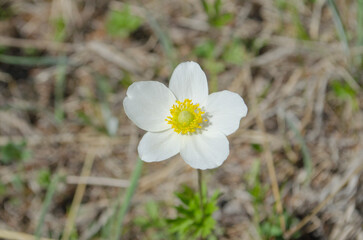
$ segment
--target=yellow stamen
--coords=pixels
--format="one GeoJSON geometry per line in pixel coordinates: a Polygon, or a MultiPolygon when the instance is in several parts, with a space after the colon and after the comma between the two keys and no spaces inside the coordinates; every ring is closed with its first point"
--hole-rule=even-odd
{"type": "Polygon", "coordinates": [[[168,116],[165,120],[171,125],[175,132],[183,134],[188,134],[196,132],[196,130],[202,128],[202,123],[207,120],[205,118],[204,121],[202,115],[206,112],[204,112],[199,108],[199,104],[193,104],[190,99],[186,99],[182,102],[177,100],[170,110],[171,116],[168,116]]]}

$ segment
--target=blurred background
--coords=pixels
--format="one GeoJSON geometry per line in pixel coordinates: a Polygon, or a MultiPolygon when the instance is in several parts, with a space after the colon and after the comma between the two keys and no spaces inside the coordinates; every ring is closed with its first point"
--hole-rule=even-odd
{"type": "MultiPolygon", "coordinates": [[[[174,67],[180,62],[190,60],[197,61],[208,76],[210,91],[229,90],[240,93],[249,108],[249,113],[241,122],[239,130],[230,137],[230,154],[226,162],[217,169],[203,172],[210,193],[218,189],[222,194],[218,201],[219,209],[214,216],[218,224],[215,239],[363,239],[363,140],[363,91],[363,0],[224,0],[186,1],[168,0],[139,1],[89,0],[0,0],[0,239],[35,239],[40,236],[49,239],[111,239],[110,228],[118,203],[122,203],[133,171],[137,166],[137,145],[144,132],[127,119],[122,104],[127,87],[134,81],[156,80],[167,85],[174,67]]],[[[184,184],[197,189],[197,173],[177,156],[170,160],[143,165],[138,186],[123,219],[122,239],[169,239],[165,219],[175,216],[176,192],[184,184]]]]}

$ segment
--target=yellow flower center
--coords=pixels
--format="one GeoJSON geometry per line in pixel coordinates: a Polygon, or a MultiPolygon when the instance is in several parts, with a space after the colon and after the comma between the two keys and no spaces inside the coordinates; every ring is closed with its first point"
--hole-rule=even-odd
{"type": "Polygon", "coordinates": [[[177,100],[170,110],[171,116],[168,116],[165,120],[171,125],[175,132],[183,134],[187,134],[196,132],[196,130],[202,128],[203,121],[208,121],[201,116],[205,113],[199,108],[199,104],[193,104],[190,99],[186,99],[182,102],[177,100]]]}

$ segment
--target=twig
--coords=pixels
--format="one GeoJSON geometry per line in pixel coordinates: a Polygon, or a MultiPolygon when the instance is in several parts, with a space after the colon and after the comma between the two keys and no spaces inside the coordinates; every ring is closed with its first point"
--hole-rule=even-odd
{"type": "Polygon", "coordinates": [[[253,59],[250,64],[255,67],[260,66],[266,65],[272,62],[275,62],[282,59],[287,57],[296,52],[295,48],[290,46],[282,46],[278,48],[277,48],[266,53],[253,59]]]}
{"type": "Polygon", "coordinates": [[[120,190],[119,193],[115,200],[112,202],[111,206],[104,211],[96,222],[91,226],[81,235],[79,239],[82,240],[86,240],[90,239],[101,230],[101,228],[105,227],[113,216],[114,216],[118,205],[121,200],[122,193],[120,190]]]}
{"type": "Polygon", "coordinates": [[[97,54],[103,58],[115,64],[128,71],[133,73],[137,73],[139,69],[138,70],[137,64],[133,62],[132,58],[129,57],[123,54],[116,49],[111,46],[101,42],[99,42],[94,41],[87,44],[87,48],[91,51],[97,54]]]}
{"type": "MultiPolygon", "coordinates": [[[[35,240],[36,238],[35,236],[29,234],[18,232],[6,230],[0,229],[0,239],[15,240],[35,240]]],[[[54,239],[46,238],[38,238],[40,240],[52,240],[54,239]]]]}
{"type": "Polygon", "coordinates": [[[289,239],[292,235],[298,231],[303,227],[310,221],[311,221],[320,210],[337,194],[350,180],[353,176],[357,174],[361,171],[363,170],[363,166],[362,164],[360,165],[354,169],[352,173],[348,174],[348,175],[342,182],[336,190],[325,198],[320,204],[313,209],[311,214],[307,216],[302,220],[295,226],[285,233],[284,236],[285,239],[289,239]]]}
{"type": "Polygon", "coordinates": [[[170,178],[171,175],[176,174],[183,171],[186,167],[180,158],[180,161],[170,161],[164,168],[159,171],[151,173],[150,174],[145,176],[140,179],[139,190],[139,192],[145,192],[148,190],[161,183],[166,181],[168,180],[165,179],[170,178]]]}
{"type": "MultiPolygon", "coordinates": [[[[274,165],[273,158],[267,136],[263,139],[265,139],[263,146],[264,146],[264,157],[266,161],[268,170],[268,172],[271,182],[273,195],[276,202],[276,208],[278,215],[279,213],[280,226],[283,232],[284,232],[286,228],[285,221],[283,215],[283,209],[281,201],[280,193],[274,165]]],[[[266,130],[259,110],[257,110],[256,117],[257,125],[264,135],[266,135],[266,130]]],[[[255,97],[251,97],[251,101],[253,105],[253,109],[258,109],[258,106],[255,97]]],[[[251,77],[250,68],[246,68],[247,74],[249,80],[250,82],[251,77]]],[[[251,94],[250,96],[256,96],[253,92],[255,92],[252,86],[251,94]]]]}
{"type": "Polygon", "coordinates": [[[319,33],[320,24],[322,12],[322,8],[325,2],[325,0],[320,0],[316,2],[315,1],[314,8],[312,14],[309,30],[309,35],[314,39],[318,39],[319,33]]]}
{"type": "Polygon", "coordinates": [[[27,136],[12,136],[10,137],[0,136],[0,145],[5,145],[11,142],[19,142],[24,140],[31,146],[35,146],[46,143],[68,143],[68,144],[72,143],[76,143],[85,144],[89,146],[90,144],[99,145],[114,145],[121,144],[126,142],[127,138],[121,136],[112,140],[108,137],[90,134],[80,134],[76,135],[68,133],[51,135],[47,136],[43,135],[37,135],[32,133],[31,131],[32,135],[27,133],[27,136]]]}
{"type": "MultiPolygon", "coordinates": [[[[71,234],[75,220],[82,199],[85,191],[86,185],[82,183],[77,186],[77,187],[73,200],[70,210],[64,229],[62,240],[68,240],[71,234]]],[[[83,167],[81,174],[82,177],[86,177],[90,175],[93,164],[95,158],[94,153],[88,153],[84,164],[83,167]]]]}
{"type": "Polygon", "coordinates": [[[129,182],[128,180],[117,179],[104,177],[84,176],[67,176],[66,180],[67,184],[83,184],[88,185],[101,186],[116,187],[123,188],[128,187],[130,183],[129,182]]]}
{"type": "Polygon", "coordinates": [[[58,51],[69,52],[76,51],[74,50],[78,47],[76,45],[70,44],[40,40],[21,39],[8,37],[0,36],[0,45],[13,47],[24,48],[30,48],[45,49],[58,51]]]}

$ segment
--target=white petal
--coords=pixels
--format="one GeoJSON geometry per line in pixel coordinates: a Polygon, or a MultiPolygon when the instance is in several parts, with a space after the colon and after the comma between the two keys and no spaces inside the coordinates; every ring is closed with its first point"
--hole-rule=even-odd
{"type": "Polygon", "coordinates": [[[223,133],[216,131],[205,131],[201,134],[199,134],[188,136],[183,136],[183,142],[180,153],[183,160],[187,163],[192,167],[196,169],[200,169],[204,170],[218,167],[226,160],[229,154],[229,143],[227,137],[223,133]]]}
{"type": "Polygon", "coordinates": [[[223,132],[226,135],[230,135],[238,129],[240,122],[241,118],[246,116],[248,109],[241,96],[235,93],[228,91],[221,91],[209,95],[206,106],[206,111],[209,118],[210,128],[216,130],[223,132]]]}
{"type": "Polygon", "coordinates": [[[194,104],[198,103],[201,104],[207,99],[208,95],[208,86],[207,79],[205,74],[198,64],[194,62],[185,62],[178,65],[175,69],[172,75],[170,80],[169,87],[179,101],[184,101],[184,99],[190,99],[194,104]]]}
{"type": "Polygon", "coordinates": [[[143,161],[148,162],[156,162],[164,160],[169,158],[175,155],[180,152],[181,138],[174,130],[170,129],[165,131],[152,133],[153,132],[148,132],[144,135],[139,144],[138,149],[139,156],[143,161]]]}
{"type": "Polygon", "coordinates": [[[165,120],[168,115],[170,115],[170,109],[175,102],[175,97],[171,91],[163,84],[159,82],[155,81],[143,81],[134,83],[127,89],[127,95],[123,102],[124,107],[126,115],[140,128],[145,130],[154,132],[157,131],[162,131],[170,128],[170,126],[165,120]]]}

